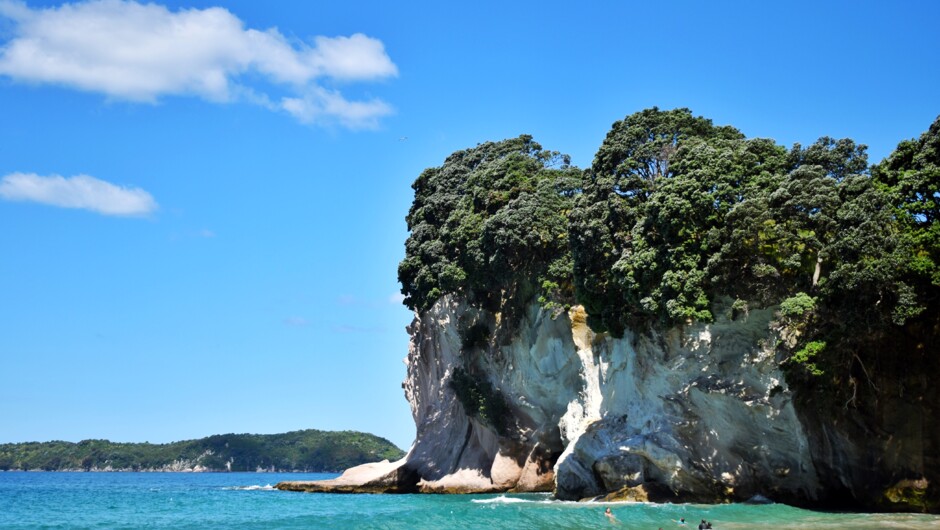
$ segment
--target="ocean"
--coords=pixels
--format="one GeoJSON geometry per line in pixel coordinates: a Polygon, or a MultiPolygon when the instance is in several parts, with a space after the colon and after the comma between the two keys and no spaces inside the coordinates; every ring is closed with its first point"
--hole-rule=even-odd
{"type": "Polygon", "coordinates": [[[711,521],[714,529],[940,529],[940,516],[905,514],[859,514],[814,512],[781,505],[710,505],[676,504],[581,503],[555,501],[545,494],[505,495],[352,495],[281,492],[272,488],[280,480],[315,480],[335,477],[327,474],[220,473],[152,473],[0,472],[0,529],[390,529],[596,529],[600,528],[649,530],[683,528],[675,522],[684,516],[692,530],[702,518],[711,521]],[[609,506],[617,520],[608,520],[603,511],[609,506]]]}

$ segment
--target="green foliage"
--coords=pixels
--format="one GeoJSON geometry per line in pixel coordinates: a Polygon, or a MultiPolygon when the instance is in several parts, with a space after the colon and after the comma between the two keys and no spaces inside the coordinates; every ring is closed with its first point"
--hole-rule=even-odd
{"type": "Polygon", "coordinates": [[[500,392],[491,385],[487,380],[470,375],[464,370],[459,368],[454,371],[449,385],[462,405],[468,416],[477,418],[482,422],[493,427],[497,433],[503,435],[507,434],[511,416],[505,399],[500,392]]]}
{"type": "Polygon", "coordinates": [[[815,308],[817,302],[814,298],[803,292],[800,292],[795,295],[780,302],[780,311],[782,316],[792,319],[801,319],[815,308]]]}
{"type": "Polygon", "coordinates": [[[869,176],[866,147],[848,139],[822,138],[805,148],[797,144],[789,151],[767,139],[745,139],[735,128],[715,126],[685,109],[662,111],[655,108],[632,115],[613,125],[588,172],[570,217],[570,233],[577,301],[585,305],[593,327],[619,335],[626,328],[710,320],[713,303],[719,295],[767,306],[785,301],[784,316],[807,313],[806,303],[812,297],[820,325],[840,327],[849,322],[863,322],[876,331],[903,324],[918,316],[932,297],[928,283],[936,281],[940,254],[938,222],[940,120],[917,142],[901,143],[901,151],[869,176]]]}
{"type": "Polygon", "coordinates": [[[542,294],[553,300],[571,299],[571,272],[569,267],[567,214],[580,181],[580,171],[569,167],[567,156],[543,150],[529,135],[496,143],[490,142],[450,155],[442,166],[425,170],[414,183],[415,199],[407,217],[410,235],[406,243],[406,256],[399,266],[399,275],[406,306],[421,311],[428,309],[441,295],[459,292],[484,307],[497,310],[510,298],[536,291],[547,281],[552,287],[542,294]]]}
{"type": "MultiPolygon", "coordinates": [[[[665,323],[712,319],[711,305],[715,283],[735,284],[729,274],[739,275],[749,263],[732,264],[731,259],[747,260],[740,241],[734,241],[729,231],[740,226],[728,223],[728,215],[748,199],[755,215],[767,210],[753,195],[755,190],[777,181],[787,162],[786,151],[765,140],[746,140],[735,128],[714,126],[710,120],[693,116],[688,109],[664,111],[654,108],[630,116],[614,124],[596,156],[591,170],[585,173],[583,190],[571,215],[571,241],[577,300],[585,305],[593,327],[619,335],[628,326],[646,322],[665,323]]],[[[754,219],[749,215],[747,228],[751,230],[754,219]]]]}
{"type": "Polygon", "coordinates": [[[795,363],[804,367],[808,372],[814,376],[820,376],[824,374],[824,371],[818,367],[814,360],[821,357],[826,348],[826,342],[818,341],[811,341],[802,348],[793,354],[790,360],[795,363]]]}
{"type": "Polygon", "coordinates": [[[0,470],[83,470],[111,468],[118,470],[147,470],[160,469],[179,461],[188,462],[192,466],[201,465],[213,471],[254,471],[259,468],[283,471],[339,471],[359,464],[387,459],[396,460],[405,454],[385,439],[369,434],[351,431],[329,432],[314,430],[305,430],[273,435],[229,434],[167,444],[129,443],[116,443],[105,440],[86,440],[76,443],[57,441],[41,443],[0,444],[0,470]]]}
{"type": "Polygon", "coordinates": [[[901,222],[904,229],[901,237],[910,253],[906,264],[917,281],[911,283],[929,284],[933,287],[940,287],[940,117],[939,116],[919,139],[903,141],[887,159],[872,169],[874,179],[884,185],[892,200],[893,212],[901,222]]]}

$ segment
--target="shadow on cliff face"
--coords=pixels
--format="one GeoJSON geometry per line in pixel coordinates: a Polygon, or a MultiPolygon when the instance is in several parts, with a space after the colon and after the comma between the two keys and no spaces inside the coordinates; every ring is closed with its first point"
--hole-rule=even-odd
{"type": "Polygon", "coordinates": [[[814,462],[824,486],[824,497],[819,500],[824,506],[847,509],[878,509],[886,511],[940,512],[940,387],[930,374],[940,374],[940,314],[926,314],[891,337],[867,335],[862,329],[847,342],[841,365],[830,366],[822,377],[789,377],[797,391],[796,408],[808,435],[814,462]]]}

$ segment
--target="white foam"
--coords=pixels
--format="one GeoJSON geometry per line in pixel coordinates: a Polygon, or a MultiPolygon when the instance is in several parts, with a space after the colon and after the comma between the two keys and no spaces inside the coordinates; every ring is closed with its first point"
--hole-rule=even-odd
{"type": "Polygon", "coordinates": [[[488,499],[473,499],[470,501],[474,503],[487,504],[505,504],[522,503],[526,503],[539,502],[537,501],[511,497],[499,496],[499,497],[488,499]]]}
{"type": "Polygon", "coordinates": [[[272,484],[268,484],[263,486],[259,485],[239,486],[227,487],[223,489],[229,490],[244,491],[272,491],[276,489],[272,484]]]}

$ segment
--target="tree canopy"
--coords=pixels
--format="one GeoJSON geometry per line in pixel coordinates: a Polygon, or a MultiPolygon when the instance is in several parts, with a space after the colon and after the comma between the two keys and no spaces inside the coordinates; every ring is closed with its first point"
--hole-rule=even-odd
{"type": "Polygon", "coordinates": [[[913,342],[922,344],[937,328],[940,274],[940,117],[920,138],[903,141],[885,161],[870,167],[865,147],[850,139],[823,137],[806,147],[797,144],[788,149],[770,139],[747,138],[734,127],[718,126],[686,109],[662,110],[651,107],[614,123],[588,170],[571,168],[565,156],[543,149],[528,136],[478,146],[449,156],[443,166],[425,170],[414,183],[415,202],[407,218],[410,235],[399,273],[407,306],[424,312],[444,293],[460,293],[479,306],[498,311],[510,299],[526,301],[539,297],[545,304],[584,304],[594,330],[614,333],[712,320],[719,299],[731,299],[734,310],[776,306],[802,336],[798,359],[822,356],[844,360],[862,339],[915,330],[913,342]]]}
{"type": "Polygon", "coordinates": [[[544,150],[527,135],[495,143],[490,142],[450,155],[442,166],[425,170],[414,183],[415,199],[407,217],[410,236],[406,243],[406,256],[399,266],[399,274],[406,305],[420,311],[428,309],[441,295],[460,292],[484,307],[500,308],[505,301],[543,291],[549,296],[562,299],[570,289],[567,214],[580,181],[580,171],[570,167],[568,157],[557,152],[544,150]]]}
{"type": "Polygon", "coordinates": [[[903,236],[911,246],[913,257],[911,267],[922,281],[928,280],[933,287],[940,287],[940,116],[920,138],[901,142],[887,159],[873,168],[874,179],[882,185],[890,195],[903,236]]]}

